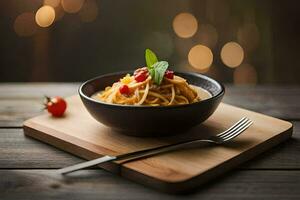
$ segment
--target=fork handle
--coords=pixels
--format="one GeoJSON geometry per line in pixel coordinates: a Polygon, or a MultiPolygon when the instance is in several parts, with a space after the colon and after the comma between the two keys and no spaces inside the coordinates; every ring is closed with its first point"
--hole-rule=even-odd
{"type": "Polygon", "coordinates": [[[130,160],[134,159],[143,158],[171,151],[181,149],[186,146],[190,145],[194,143],[207,142],[211,142],[207,140],[192,140],[190,141],[181,142],[174,144],[166,145],[152,148],[138,151],[119,155],[117,156],[108,156],[108,155],[95,159],[63,168],[56,171],[59,174],[65,174],[76,171],[82,169],[90,167],[103,163],[111,161],[122,160],[130,160]]]}
{"type": "Polygon", "coordinates": [[[165,145],[157,147],[151,148],[146,149],[124,154],[117,156],[117,160],[130,160],[134,159],[143,158],[159,154],[176,150],[181,149],[182,149],[187,146],[194,144],[198,144],[203,142],[208,143],[208,142],[211,143],[211,141],[203,139],[199,140],[192,140],[188,141],[180,142],[173,144],[165,145]]]}
{"type": "Polygon", "coordinates": [[[67,167],[57,170],[56,172],[60,174],[65,174],[76,171],[82,169],[90,167],[106,162],[116,160],[116,157],[114,156],[109,156],[107,155],[99,158],[84,162],[67,167]]]}

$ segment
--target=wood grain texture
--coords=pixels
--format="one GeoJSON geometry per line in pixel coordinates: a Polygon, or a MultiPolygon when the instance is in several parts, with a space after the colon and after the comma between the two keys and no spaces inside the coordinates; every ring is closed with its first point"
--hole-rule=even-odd
{"type": "Polygon", "coordinates": [[[64,178],[53,174],[53,170],[0,170],[0,192],[2,200],[9,200],[13,199],[28,200],[51,199],[55,200],[70,199],[74,200],[91,199],[99,199],[103,200],[116,199],[124,200],[127,199],[146,200],[161,199],[169,200],[174,199],[182,199],[186,200],[193,199],[234,200],[246,199],[255,200],[259,199],[270,200],[276,199],[293,200],[298,200],[300,195],[299,185],[300,179],[300,172],[298,171],[292,173],[287,171],[236,171],[198,188],[193,193],[182,195],[171,195],[158,192],[134,183],[100,170],[85,170],[75,173],[64,178]]]}
{"type": "MultiPolygon", "coordinates": [[[[23,169],[53,169],[60,168],[74,164],[84,160],[46,144],[40,142],[29,137],[24,136],[22,129],[0,129],[0,153],[0,168],[23,169]]],[[[294,129],[292,138],[285,142],[271,149],[259,156],[244,164],[238,167],[241,169],[287,169],[285,170],[294,169],[300,169],[300,122],[292,122],[294,126],[294,129]]]]}
{"type": "MultiPolygon", "coordinates": [[[[295,126],[293,138],[241,166],[242,171],[235,170],[221,178],[202,187],[193,194],[179,196],[162,194],[108,173],[100,170],[85,170],[72,175],[71,179],[65,180],[48,177],[52,170],[0,170],[0,191],[1,199],[53,199],[57,200],[62,199],[171,199],[272,199],[299,199],[300,170],[299,159],[300,146],[299,129],[299,114],[300,86],[273,86],[239,87],[227,85],[224,101],[228,103],[285,119],[293,120],[295,126]]],[[[21,127],[24,120],[41,113],[40,106],[43,94],[68,96],[76,93],[78,84],[52,83],[20,83],[16,84],[12,83],[5,84],[0,83],[0,127],[21,127]]],[[[24,136],[21,129],[0,129],[0,168],[54,168],[75,163],[81,159],[24,136]]]]}
{"type": "Polygon", "coordinates": [[[43,113],[43,109],[44,95],[51,96],[68,96],[77,93],[78,86],[79,84],[74,83],[70,84],[62,83],[17,83],[13,84],[0,84],[0,127],[21,127],[24,120],[43,113]]]}
{"type": "Polygon", "coordinates": [[[283,119],[290,120],[295,120],[300,119],[300,104],[297,102],[300,102],[300,87],[296,86],[295,87],[285,86],[278,87],[276,86],[259,86],[261,87],[242,86],[236,87],[228,86],[226,92],[223,102],[231,104],[240,107],[256,111],[264,114],[283,119]]]}
{"type": "MultiPolygon", "coordinates": [[[[21,127],[24,120],[40,114],[42,113],[42,109],[43,95],[56,96],[54,95],[69,96],[77,93],[79,83],[68,84],[62,83],[22,83],[18,84],[0,84],[0,127],[21,127]]],[[[261,86],[257,87],[247,87],[227,85],[226,88],[226,93],[224,98],[224,102],[244,108],[276,117],[288,120],[295,120],[300,119],[300,94],[300,88],[296,86],[288,87],[261,86]]]]}
{"type": "Polygon", "coordinates": [[[16,99],[14,100],[21,99],[37,99],[41,98],[45,95],[53,96],[57,95],[64,96],[68,96],[72,95],[76,93],[80,83],[1,83],[0,86],[0,99],[16,99]]]}
{"type": "Polygon", "coordinates": [[[67,153],[58,149],[35,140],[31,138],[25,136],[22,129],[0,129],[0,168],[5,169],[44,169],[59,168],[80,162],[84,161],[77,157],[67,153]]]}
{"type": "Polygon", "coordinates": [[[203,124],[186,133],[172,137],[154,138],[139,138],[126,136],[112,132],[112,130],[97,122],[86,111],[78,96],[74,96],[67,99],[69,105],[69,109],[64,118],[59,119],[50,117],[47,114],[25,121],[24,126],[25,134],[87,159],[95,158],[104,155],[116,155],[185,140],[205,137],[205,134],[214,135],[224,130],[240,119],[245,116],[249,117],[255,123],[248,129],[231,144],[219,146],[215,146],[178,151],[160,155],[144,159],[117,165],[119,163],[109,163],[103,167],[122,176],[150,186],[154,186],[165,191],[182,190],[188,189],[202,183],[247,160],[284,140],[290,137],[292,125],[288,122],[231,106],[225,104],[221,104],[215,113],[203,124]],[[75,125],[80,123],[80,127],[75,125]]]}

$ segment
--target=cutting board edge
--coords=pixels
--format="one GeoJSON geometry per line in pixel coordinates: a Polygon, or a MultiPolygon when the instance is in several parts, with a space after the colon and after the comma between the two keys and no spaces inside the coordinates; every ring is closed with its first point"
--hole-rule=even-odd
{"type": "MultiPolygon", "coordinates": [[[[270,116],[252,111],[246,110],[269,118],[276,119],[275,123],[282,123],[282,125],[276,136],[271,138],[266,141],[266,147],[264,147],[264,143],[257,144],[257,146],[261,145],[264,148],[259,151],[252,148],[233,158],[224,162],[225,163],[224,167],[219,166],[215,166],[207,170],[202,174],[196,174],[192,177],[188,177],[180,180],[173,181],[155,177],[149,176],[143,173],[119,164],[117,163],[101,165],[100,167],[106,170],[139,183],[170,193],[179,193],[200,185],[212,179],[233,168],[237,167],[237,165],[246,161],[287,139],[292,135],[293,126],[290,122],[270,116]],[[233,159],[237,159],[238,163],[233,159]]],[[[44,133],[45,129],[53,129],[46,126],[41,130],[38,127],[32,126],[37,122],[34,120],[42,115],[40,115],[25,121],[23,125],[24,129],[24,134],[31,137],[75,155],[87,159],[92,159],[97,157],[102,154],[93,151],[85,146],[80,146],[76,143],[70,144],[70,142],[65,140],[57,134],[52,135],[48,133],[44,133]],[[54,137],[50,140],[44,139],[46,137],[54,137]],[[72,148],[66,148],[66,145],[72,145],[72,148]],[[36,134],[29,133],[33,130],[36,134]],[[74,151],[74,146],[78,150],[74,151]],[[54,140],[59,140],[58,142],[54,140]]],[[[234,107],[242,111],[246,109],[233,106],[233,105],[222,103],[221,105],[234,107]]],[[[74,95],[66,99],[76,98],[79,95],[74,95]]],[[[49,115],[45,113],[41,116],[49,115]]],[[[67,136],[69,134],[61,133],[67,136]]]]}
{"type": "Polygon", "coordinates": [[[241,107],[238,107],[231,104],[221,102],[220,106],[222,103],[223,105],[232,107],[236,109],[243,110],[247,110],[247,111],[261,116],[270,118],[281,122],[281,123],[285,123],[287,125],[288,129],[293,128],[293,124],[289,121],[287,121],[283,119],[278,118],[276,117],[261,113],[245,108],[241,107]]]}
{"type": "Polygon", "coordinates": [[[137,174],[133,169],[127,168],[121,169],[121,176],[125,178],[139,183],[164,192],[171,193],[181,193],[196,189],[195,187],[200,186],[208,182],[237,167],[241,164],[246,162],[252,159],[260,154],[285,141],[292,137],[293,129],[293,125],[285,131],[273,137],[266,141],[268,143],[259,143],[256,147],[242,153],[240,155],[228,160],[222,164],[208,170],[204,173],[199,174],[191,178],[184,180],[176,182],[169,182],[160,180],[140,173],[137,174]]]}
{"type": "MultiPolygon", "coordinates": [[[[180,193],[194,189],[197,186],[199,186],[211,180],[216,178],[222,174],[249,160],[282,142],[288,139],[292,136],[293,131],[293,127],[292,123],[289,123],[291,126],[285,131],[271,138],[265,142],[257,145],[256,147],[244,152],[238,156],[226,161],[221,165],[212,168],[204,173],[199,174],[191,178],[174,182],[171,182],[145,175],[145,174],[134,171],[134,170],[118,164],[116,163],[109,163],[99,166],[103,169],[135,182],[169,193],[180,193]],[[259,146],[264,147],[258,150],[259,146]]],[[[56,137],[52,135],[46,134],[29,126],[31,125],[30,121],[29,121],[23,124],[24,134],[27,136],[32,137],[38,140],[63,150],[73,155],[86,159],[92,159],[100,155],[82,147],[77,146],[77,145],[56,137]],[[77,151],[82,153],[74,153],[74,147],[78,149],[77,151]],[[85,151],[88,156],[84,156],[84,154],[80,151],[85,151]],[[67,147],[72,144],[72,151],[67,147]],[[43,137],[47,137],[47,140],[43,139],[43,137]]]]}
{"type": "MultiPolygon", "coordinates": [[[[30,126],[31,122],[27,123],[23,123],[23,131],[25,136],[31,137],[51,146],[52,146],[66,152],[83,159],[89,160],[97,158],[103,155],[94,152],[70,142],[67,141],[50,134],[46,134],[43,132],[31,127],[30,126]],[[76,152],[73,151],[75,150],[76,152]]],[[[112,162],[108,162],[98,166],[105,170],[119,175],[120,173],[120,166],[118,163],[112,162]]]]}

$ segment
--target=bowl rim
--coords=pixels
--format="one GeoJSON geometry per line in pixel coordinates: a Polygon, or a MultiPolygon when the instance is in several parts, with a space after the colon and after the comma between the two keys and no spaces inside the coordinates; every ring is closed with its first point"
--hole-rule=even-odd
{"type": "Polygon", "coordinates": [[[131,73],[134,71],[132,70],[125,70],[127,71],[122,71],[110,73],[105,74],[97,76],[88,80],[84,82],[79,86],[78,91],[79,95],[84,98],[95,103],[101,104],[103,105],[121,109],[124,108],[146,109],[167,109],[182,108],[196,105],[201,104],[212,101],[218,98],[223,96],[225,92],[225,88],[224,85],[216,80],[205,75],[194,72],[174,71],[174,73],[178,73],[185,74],[198,77],[199,78],[205,79],[217,85],[221,88],[220,92],[213,96],[207,99],[189,104],[178,105],[162,106],[152,106],[138,105],[140,106],[132,105],[127,105],[108,103],[99,101],[92,98],[83,93],[82,88],[89,83],[101,78],[111,76],[122,74],[131,73]]]}

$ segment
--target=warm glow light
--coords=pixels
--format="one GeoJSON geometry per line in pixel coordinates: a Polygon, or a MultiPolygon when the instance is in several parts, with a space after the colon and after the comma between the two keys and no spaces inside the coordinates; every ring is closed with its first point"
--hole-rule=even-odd
{"type": "Polygon", "coordinates": [[[207,71],[208,69],[211,65],[213,61],[213,54],[211,50],[207,47],[203,45],[197,45],[193,47],[192,47],[188,55],[188,60],[191,66],[193,66],[195,69],[203,71],[207,71]]]}
{"type": "Polygon", "coordinates": [[[202,44],[211,48],[214,48],[217,42],[218,38],[218,34],[214,26],[213,26],[209,24],[202,24],[199,29],[197,36],[197,40],[202,44]]]}
{"type": "Polygon", "coordinates": [[[173,28],[175,32],[179,37],[186,38],[192,37],[196,32],[198,28],[198,24],[197,20],[192,14],[188,13],[180,13],[174,18],[173,23],[173,28]]]}
{"type": "Polygon", "coordinates": [[[45,5],[47,6],[43,6],[36,12],[35,19],[37,24],[42,27],[47,27],[51,25],[54,21],[55,17],[55,11],[53,7],[49,6],[45,5]]]}
{"type": "Polygon", "coordinates": [[[238,43],[234,42],[228,42],[228,43],[224,45],[221,51],[221,58],[224,64],[228,66],[229,67],[233,68],[239,66],[242,62],[244,58],[244,51],[243,49],[238,43]]]}
{"type": "Polygon", "coordinates": [[[256,70],[252,65],[248,64],[242,64],[240,67],[236,68],[233,75],[234,75],[234,83],[237,84],[256,84],[257,82],[257,74],[256,70]]]}
{"type": "Polygon", "coordinates": [[[82,7],[84,2],[84,0],[62,0],[62,6],[65,11],[69,13],[75,13],[79,11],[82,7]]]}
{"type": "Polygon", "coordinates": [[[44,5],[48,5],[54,8],[59,6],[60,2],[60,0],[44,0],[44,5]]]}
{"type": "Polygon", "coordinates": [[[24,13],[23,13],[16,18],[14,22],[14,29],[17,35],[24,37],[29,36],[31,36],[36,32],[37,28],[37,27],[34,20],[34,13],[28,12],[24,13]]]}
{"type": "Polygon", "coordinates": [[[60,5],[56,7],[55,8],[55,21],[57,21],[63,18],[63,17],[65,13],[61,5],[60,5]]]}
{"type": "Polygon", "coordinates": [[[93,21],[97,18],[98,12],[98,7],[96,2],[94,1],[96,0],[86,0],[81,10],[80,9],[79,15],[82,21],[85,22],[89,22],[93,21]]]}
{"type": "Polygon", "coordinates": [[[44,0],[44,5],[47,5],[53,7],[55,11],[55,21],[57,21],[61,19],[64,15],[64,11],[61,5],[61,0],[44,0]]]}
{"type": "Polygon", "coordinates": [[[259,42],[259,38],[260,36],[259,31],[256,25],[252,23],[253,24],[246,24],[238,29],[237,35],[238,41],[248,52],[252,51],[258,46],[259,42]]]}

